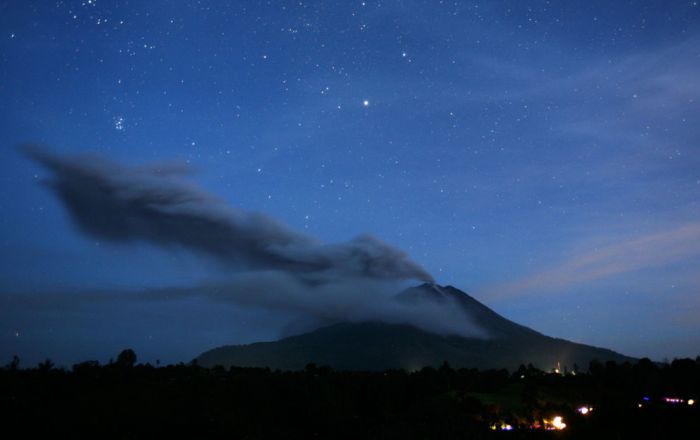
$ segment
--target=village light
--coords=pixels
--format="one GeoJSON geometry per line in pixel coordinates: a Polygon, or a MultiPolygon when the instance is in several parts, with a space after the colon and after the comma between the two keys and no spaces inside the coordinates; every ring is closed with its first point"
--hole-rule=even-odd
{"type": "Polygon", "coordinates": [[[501,423],[493,424],[490,427],[491,430],[495,430],[510,431],[514,429],[512,425],[502,422],[501,423]]]}
{"type": "MultiPolygon", "coordinates": [[[[544,430],[561,430],[565,429],[567,425],[563,422],[563,418],[560,416],[555,416],[552,420],[545,419],[543,420],[544,424],[544,430]]],[[[533,428],[537,429],[539,426],[533,424],[533,428]]]]}
{"type": "Polygon", "coordinates": [[[583,406],[577,409],[577,410],[580,414],[585,415],[586,415],[592,411],[594,409],[591,407],[587,406],[583,406]]]}
{"type": "Polygon", "coordinates": [[[558,430],[563,430],[566,426],[567,425],[563,422],[563,418],[561,416],[557,416],[553,418],[552,423],[551,423],[554,428],[558,430]]]}

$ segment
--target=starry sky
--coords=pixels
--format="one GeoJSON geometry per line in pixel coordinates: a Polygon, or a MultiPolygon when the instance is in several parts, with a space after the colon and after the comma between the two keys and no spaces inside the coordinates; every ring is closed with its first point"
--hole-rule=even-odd
{"type": "Polygon", "coordinates": [[[82,233],[44,182],[48,172],[19,151],[20,144],[35,143],[58,155],[94,154],[130,167],[168,163],[192,167],[191,181],[235,207],[264,214],[326,243],[340,243],[366,232],[405,252],[444,285],[451,284],[467,292],[506,317],[550,335],[660,360],[700,355],[700,7],[696,1],[325,1],[15,1],[0,3],[0,205],[0,363],[18,354],[26,366],[49,357],[60,363],[109,358],[131,346],[143,361],[183,362],[216,345],[276,339],[291,328],[284,311],[246,308],[194,296],[150,301],[148,291],[208,283],[226,276],[220,267],[189,251],[143,243],[111,244],[82,233]]]}

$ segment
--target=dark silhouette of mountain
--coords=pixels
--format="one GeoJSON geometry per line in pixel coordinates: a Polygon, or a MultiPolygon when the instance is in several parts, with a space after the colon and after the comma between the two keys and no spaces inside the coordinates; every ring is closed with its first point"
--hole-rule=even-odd
{"type": "Polygon", "coordinates": [[[585,370],[592,360],[622,362],[635,360],[610,350],[572,342],[562,339],[550,337],[506,319],[467,294],[451,286],[443,287],[432,284],[424,284],[404,291],[396,299],[407,302],[436,301],[454,301],[457,307],[462,307],[475,323],[489,334],[489,338],[472,338],[434,334],[406,324],[390,324],[378,322],[340,323],[276,341],[215,348],[200,355],[196,360],[201,366],[253,366],[295,370],[304,368],[309,363],[351,370],[419,369],[425,366],[438,366],[447,361],[451,366],[483,369],[498,368],[517,369],[519,365],[530,364],[547,371],[557,366],[571,370],[577,366],[585,370]]]}

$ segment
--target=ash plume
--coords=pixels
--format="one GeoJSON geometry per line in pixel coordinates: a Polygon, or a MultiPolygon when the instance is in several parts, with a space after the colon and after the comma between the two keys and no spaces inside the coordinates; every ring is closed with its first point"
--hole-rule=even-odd
{"type": "Polygon", "coordinates": [[[59,156],[36,146],[27,146],[23,150],[31,159],[45,167],[51,173],[46,183],[64,205],[79,229],[86,234],[104,240],[118,243],[145,242],[164,247],[177,247],[218,260],[231,280],[224,284],[166,288],[161,292],[145,292],[144,299],[165,300],[175,297],[197,295],[246,307],[287,311],[321,325],[331,322],[348,321],[355,322],[377,320],[392,323],[408,323],[435,333],[483,337],[483,333],[461,309],[451,302],[439,304],[429,300],[410,305],[395,298],[405,280],[433,281],[431,275],[402,251],[370,235],[361,235],[345,243],[326,244],[311,236],[297,232],[266,215],[233,207],[186,180],[187,170],[171,164],[165,167],[128,167],[94,156],[59,156]]]}
{"type": "Polygon", "coordinates": [[[177,246],[217,258],[232,268],[247,269],[279,270],[308,276],[309,280],[320,281],[326,278],[351,277],[392,280],[413,279],[431,282],[433,277],[401,251],[369,235],[361,235],[348,242],[339,244],[325,244],[314,238],[297,232],[264,214],[244,211],[227,205],[222,201],[181,178],[178,173],[162,172],[155,168],[128,168],[100,158],[86,156],[66,157],[55,155],[35,146],[24,148],[29,157],[47,168],[53,174],[47,183],[63,203],[80,229],[89,235],[115,242],[143,241],[162,246],[177,246]]]}

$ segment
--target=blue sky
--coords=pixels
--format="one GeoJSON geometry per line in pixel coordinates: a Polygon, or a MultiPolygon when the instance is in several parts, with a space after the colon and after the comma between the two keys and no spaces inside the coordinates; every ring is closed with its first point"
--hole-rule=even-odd
{"type": "Polygon", "coordinates": [[[0,195],[0,279],[5,306],[0,326],[0,357],[9,359],[15,352],[30,362],[49,356],[64,362],[107,357],[130,345],[146,359],[186,360],[215,345],[277,338],[284,327],[279,311],[246,310],[197,298],[167,302],[70,302],[47,305],[45,295],[91,290],[117,296],[121,291],[194,285],[227,276],[205,258],[177,249],[160,249],[147,244],[113,245],[79,233],[59,201],[41,183],[47,173],[18,153],[17,144],[36,142],[59,154],[94,153],[127,165],[170,162],[188,164],[196,170],[193,181],[234,206],[263,213],[326,242],[337,244],[366,231],[407,252],[442,284],[454,284],[509,318],[551,335],[657,359],[700,355],[700,206],[700,6],[695,2],[522,2],[355,1],[347,2],[189,2],[61,1],[52,3],[16,1],[0,5],[0,129],[4,135],[0,152],[0,177],[6,189],[0,195]]]}

